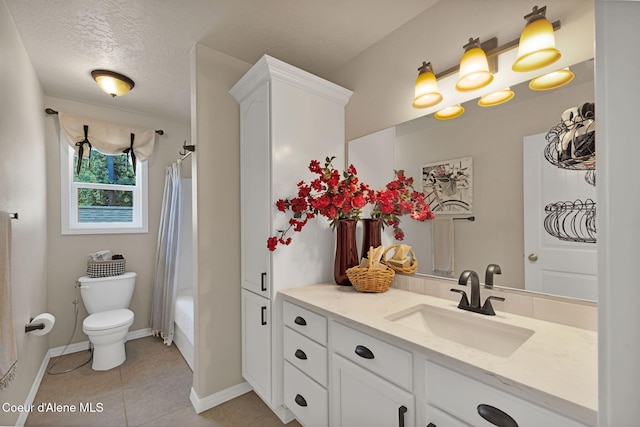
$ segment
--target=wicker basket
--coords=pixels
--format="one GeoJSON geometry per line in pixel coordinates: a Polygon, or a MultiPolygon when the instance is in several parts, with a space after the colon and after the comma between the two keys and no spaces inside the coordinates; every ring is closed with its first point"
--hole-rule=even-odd
{"type": "MultiPolygon", "coordinates": [[[[386,263],[388,267],[397,272],[403,274],[413,274],[417,271],[418,267],[418,262],[415,254],[412,248],[410,248],[409,253],[410,254],[412,263],[406,267],[401,267],[393,265],[389,263],[386,263]]],[[[393,244],[386,248],[383,259],[387,260],[387,253],[392,249],[394,249],[401,245],[398,244],[393,244]]]]}
{"type": "Polygon", "coordinates": [[[362,292],[380,293],[388,290],[395,275],[395,271],[389,268],[382,269],[378,268],[372,268],[372,263],[366,267],[355,266],[346,270],[346,274],[352,285],[357,291],[362,292]]]}
{"type": "Polygon", "coordinates": [[[114,259],[116,260],[98,261],[87,261],[87,273],[88,277],[93,278],[109,277],[114,276],[120,275],[125,273],[126,261],[125,259],[114,259]]]}

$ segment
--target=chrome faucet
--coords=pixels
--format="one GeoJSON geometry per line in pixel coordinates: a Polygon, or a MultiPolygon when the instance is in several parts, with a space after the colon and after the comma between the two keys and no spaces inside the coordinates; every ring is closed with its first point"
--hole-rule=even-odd
{"type": "Polygon", "coordinates": [[[486,269],[485,274],[485,283],[484,281],[485,287],[489,288],[493,287],[493,278],[494,274],[502,274],[500,265],[495,264],[489,264],[486,269]]]}
{"type": "Polygon", "coordinates": [[[480,301],[481,300],[480,293],[480,286],[478,274],[472,270],[464,270],[460,276],[458,283],[466,286],[471,278],[471,290],[470,294],[471,302],[469,302],[466,292],[458,289],[452,288],[451,291],[463,294],[457,308],[486,315],[496,315],[491,303],[491,300],[495,300],[504,301],[504,298],[495,296],[489,296],[485,301],[484,305],[481,306],[480,301]]]}

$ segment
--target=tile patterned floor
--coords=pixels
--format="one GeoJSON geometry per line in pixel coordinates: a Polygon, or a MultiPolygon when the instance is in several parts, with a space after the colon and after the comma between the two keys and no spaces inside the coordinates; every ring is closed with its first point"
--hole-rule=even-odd
{"type": "MultiPolygon", "coordinates": [[[[26,426],[89,426],[93,427],[112,426],[173,426],[248,427],[274,427],[284,425],[252,391],[200,414],[196,414],[189,399],[192,382],[192,372],[175,346],[167,347],[157,338],[147,337],[126,342],[127,359],[124,364],[108,371],[92,371],[90,363],[74,371],[60,375],[45,374],[34,402],[36,410],[28,415],[26,426]],[[51,404],[64,405],[75,405],[77,412],[57,411],[51,404]],[[38,412],[38,406],[42,403],[48,406],[49,412],[38,412]],[[88,412],[86,404],[92,404],[95,412],[88,412]],[[80,403],[86,411],[80,412],[80,403]]],[[[63,356],[54,367],[53,372],[59,372],[82,363],[88,356],[88,352],[80,352],[63,356]]],[[[292,421],[287,427],[299,427],[298,422],[292,421]]]]}

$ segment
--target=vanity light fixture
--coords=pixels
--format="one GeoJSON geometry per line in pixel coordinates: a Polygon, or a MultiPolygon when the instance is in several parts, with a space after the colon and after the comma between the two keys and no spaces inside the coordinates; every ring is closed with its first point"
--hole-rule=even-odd
{"type": "Polygon", "coordinates": [[[465,110],[460,103],[455,105],[451,106],[441,110],[434,113],[434,117],[439,120],[448,120],[456,118],[462,115],[465,110]]]}
{"type": "Polygon", "coordinates": [[[412,105],[416,108],[425,108],[433,106],[441,102],[443,98],[441,93],[439,91],[436,78],[433,72],[432,66],[430,62],[428,63],[423,61],[422,65],[418,68],[419,74],[416,80],[415,87],[415,97],[412,105]]]}
{"type": "Polygon", "coordinates": [[[546,6],[540,8],[534,6],[533,11],[524,17],[527,23],[520,37],[518,49],[518,56],[512,67],[513,71],[520,72],[524,72],[536,70],[547,66],[557,61],[562,55],[555,45],[554,29],[552,24],[545,18],[546,10],[546,6]]]}
{"type": "MultiPolygon", "coordinates": [[[[458,91],[466,92],[475,90],[487,86],[492,82],[494,77],[490,69],[486,53],[481,47],[478,39],[469,38],[469,42],[463,47],[465,51],[461,59],[459,69],[459,78],[455,86],[458,91]]],[[[495,65],[496,56],[492,58],[495,65]]]]}
{"type": "Polygon", "coordinates": [[[565,68],[551,72],[533,79],[530,81],[529,86],[530,90],[540,91],[554,89],[558,88],[567,84],[573,80],[575,76],[573,72],[567,67],[565,68]]]}
{"type": "Polygon", "coordinates": [[[482,107],[494,106],[505,103],[513,98],[515,94],[508,86],[507,88],[490,93],[483,96],[478,100],[478,105],[482,107]]]}
{"type": "Polygon", "coordinates": [[[108,70],[99,69],[91,71],[91,75],[101,89],[112,97],[121,96],[129,92],[135,85],[133,80],[121,74],[108,70]]]}

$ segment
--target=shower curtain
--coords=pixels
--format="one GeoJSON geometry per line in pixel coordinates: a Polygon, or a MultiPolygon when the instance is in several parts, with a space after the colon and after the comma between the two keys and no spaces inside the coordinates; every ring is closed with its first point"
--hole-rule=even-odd
{"type": "Polygon", "coordinates": [[[174,333],[174,313],[177,289],[178,269],[178,243],[180,239],[180,228],[182,197],[182,191],[180,163],[176,162],[166,168],[166,173],[163,200],[158,239],[157,258],[155,278],[154,282],[151,327],[153,335],[161,337],[166,345],[171,345],[174,333]]]}

